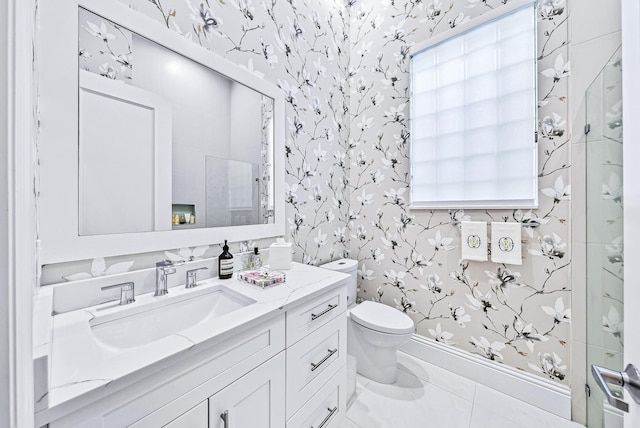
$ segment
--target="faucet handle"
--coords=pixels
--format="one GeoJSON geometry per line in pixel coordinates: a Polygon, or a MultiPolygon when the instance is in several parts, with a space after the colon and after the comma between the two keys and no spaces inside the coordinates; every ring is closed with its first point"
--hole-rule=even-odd
{"type": "Polygon", "coordinates": [[[206,270],[209,268],[205,267],[202,267],[194,269],[186,271],[186,284],[185,288],[190,289],[188,288],[193,288],[197,286],[197,272],[201,270],[206,270]]]}
{"type": "Polygon", "coordinates": [[[116,288],[120,288],[121,293],[120,297],[120,301],[119,305],[124,305],[129,304],[135,302],[135,296],[134,282],[126,282],[123,283],[101,287],[102,291],[110,290],[116,288]]]}
{"type": "Polygon", "coordinates": [[[156,262],[156,267],[163,267],[176,266],[180,266],[184,264],[186,262],[183,260],[175,260],[165,259],[158,262],[156,262]]]}

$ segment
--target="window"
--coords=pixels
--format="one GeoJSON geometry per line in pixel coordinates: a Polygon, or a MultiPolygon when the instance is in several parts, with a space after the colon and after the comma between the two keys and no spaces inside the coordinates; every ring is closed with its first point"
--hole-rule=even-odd
{"type": "Polygon", "coordinates": [[[411,208],[494,208],[537,207],[537,149],[536,138],[537,122],[536,19],[534,2],[513,2],[481,16],[464,26],[457,27],[440,38],[423,43],[412,50],[410,68],[411,91],[410,95],[411,115],[411,208]]]}

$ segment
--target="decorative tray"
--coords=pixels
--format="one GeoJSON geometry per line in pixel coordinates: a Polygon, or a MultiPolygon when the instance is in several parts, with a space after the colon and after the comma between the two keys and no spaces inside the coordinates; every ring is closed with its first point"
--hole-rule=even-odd
{"type": "Polygon", "coordinates": [[[259,286],[263,288],[277,284],[285,282],[286,278],[285,273],[273,270],[263,268],[256,270],[251,270],[240,272],[237,275],[238,279],[242,280],[251,284],[259,286]]]}

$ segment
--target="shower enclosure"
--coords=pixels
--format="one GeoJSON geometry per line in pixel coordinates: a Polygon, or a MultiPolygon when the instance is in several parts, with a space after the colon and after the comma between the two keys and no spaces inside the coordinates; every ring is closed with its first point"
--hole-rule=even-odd
{"type": "MultiPolygon", "coordinates": [[[[616,370],[623,370],[623,224],[622,172],[623,168],[622,111],[622,77],[621,52],[620,47],[589,87],[585,95],[586,125],[584,131],[586,135],[586,225],[587,333],[587,426],[591,428],[615,428],[623,426],[621,413],[604,401],[604,397],[590,373],[590,366],[594,364],[616,370]]],[[[614,394],[622,398],[622,389],[612,387],[614,394]]]]}

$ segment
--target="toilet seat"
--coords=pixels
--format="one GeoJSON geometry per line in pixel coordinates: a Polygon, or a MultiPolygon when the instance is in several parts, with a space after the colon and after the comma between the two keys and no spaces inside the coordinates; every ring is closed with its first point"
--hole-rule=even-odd
{"type": "Polygon", "coordinates": [[[351,320],[362,326],[379,332],[391,334],[406,334],[414,332],[414,322],[409,316],[402,312],[389,306],[380,303],[369,301],[364,301],[350,311],[350,316],[351,320]]]}

